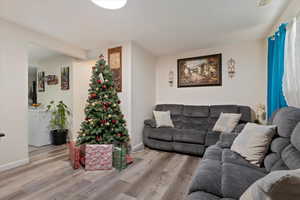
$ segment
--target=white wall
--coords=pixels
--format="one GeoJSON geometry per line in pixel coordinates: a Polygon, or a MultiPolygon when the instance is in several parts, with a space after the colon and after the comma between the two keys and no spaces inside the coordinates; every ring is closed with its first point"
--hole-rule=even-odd
{"type": "Polygon", "coordinates": [[[0,20],[0,25],[1,29],[0,34],[0,109],[0,131],[5,132],[7,136],[1,139],[0,140],[0,171],[21,165],[28,162],[28,135],[27,127],[28,95],[28,51],[27,47],[31,43],[47,48],[78,58],[85,59],[87,56],[87,52],[81,49],[65,43],[49,36],[32,31],[20,26],[1,19],[0,20]]]}
{"type": "Polygon", "coordinates": [[[156,68],[156,103],[172,103],[196,105],[229,104],[235,104],[248,105],[254,108],[257,103],[266,103],[266,49],[264,41],[252,41],[250,42],[244,42],[224,47],[209,49],[202,49],[184,53],[178,55],[163,57],[159,58],[156,68]],[[218,53],[222,53],[222,66],[223,82],[222,86],[208,87],[177,88],[177,59],[191,57],[214,54],[218,53]],[[228,78],[227,67],[227,63],[230,58],[233,58],[236,62],[236,76],[232,79],[228,78]],[[170,87],[168,83],[168,75],[170,70],[174,70],[174,86],[170,87]]]}
{"type": "Polygon", "coordinates": [[[51,57],[40,61],[38,62],[37,71],[40,72],[45,72],[45,76],[52,75],[56,75],[58,79],[58,84],[54,85],[48,85],[45,80],[45,92],[41,92],[37,91],[37,101],[43,105],[41,106],[47,106],[52,100],[56,102],[61,101],[63,101],[70,108],[72,108],[72,103],[73,99],[72,98],[73,76],[73,71],[72,73],[73,67],[72,68],[73,62],[73,58],[66,56],[54,56],[56,57],[51,57]],[[61,90],[61,67],[66,67],[69,66],[70,68],[70,89],[68,90],[61,90]]]}
{"type": "Polygon", "coordinates": [[[136,44],[133,43],[132,48],[132,128],[131,132],[132,138],[132,144],[134,149],[138,149],[142,144],[142,133],[144,125],[144,120],[147,119],[152,118],[152,113],[155,103],[155,84],[156,86],[155,71],[156,59],[153,55],[142,48],[136,44]]]}
{"type": "Polygon", "coordinates": [[[0,110],[0,132],[4,132],[6,136],[0,140],[0,171],[23,164],[28,163],[27,118],[28,96],[28,71],[27,60],[26,43],[16,35],[16,33],[1,28],[0,35],[0,110]]]}

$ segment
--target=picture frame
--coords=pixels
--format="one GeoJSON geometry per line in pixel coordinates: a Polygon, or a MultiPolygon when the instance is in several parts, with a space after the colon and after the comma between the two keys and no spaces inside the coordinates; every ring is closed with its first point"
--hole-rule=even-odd
{"type": "Polygon", "coordinates": [[[70,80],[69,73],[70,75],[70,70],[69,66],[65,67],[61,67],[61,90],[69,90],[70,88],[70,80]]]}
{"type": "Polygon", "coordinates": [[[116,91],[118,92],[122,92],[122,47],[120,46],[121,47],[117,47],[108,49],[108,63],[112,71],[113,75],[114,82],[116,91]]]}
{"type": "Polygon", "coordinates": [[[197,87],[218,86],[222,86],[222,54],[214,54],[210,55],[179,59],[177,61],[177,88],[190,87],[197,87]]]}
{"type": "Polygon", "coordinates": [[[47,78],[47,84],[50,85],[54,85],[58,84],[58,79],[56,75],[48,75],[47,78]]]}
{"type": "Polygon", "coordinates": [[[39,72],[38,73],[38,92],[45,92],[45,72],[43,71],[39,72]]]}

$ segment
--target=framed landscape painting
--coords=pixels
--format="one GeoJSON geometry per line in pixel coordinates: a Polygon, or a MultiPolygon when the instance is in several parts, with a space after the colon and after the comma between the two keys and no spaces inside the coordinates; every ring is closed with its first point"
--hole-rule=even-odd
{"type": "Polygon", "coordinates": [[[178,80],[178,88],[183,87],[192,87],[215,86],[222,86],[222,54],[216,54],[214,55],[210,55],[190,58],[178,59],[177,64],[178,64],[177,68],[178,80]]]}
{"type": "Polygon", "coordinates": [[[122,92],[122,47],[115,47],[117,48],[112,48],[108,49],[108,63],[112,71],[114,80],[115,87],[117,92],[122,92]]]}

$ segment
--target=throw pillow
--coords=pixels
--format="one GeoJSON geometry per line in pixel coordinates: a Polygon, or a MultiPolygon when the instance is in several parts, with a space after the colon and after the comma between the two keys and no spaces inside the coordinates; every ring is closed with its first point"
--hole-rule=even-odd
{"type": "Polygon", "coordinates": [[[219,117],[219,118],[215,124],[213,128],[213,131],[224,132],[231,133],[237,125],[238,124],[241,117],[241,114],[227,113],[221,113],[219,117]]]}
{"type": "Polygon", "coordinates": [[[272,139],[275,134],[276,126],[269,126],[259,125],[252,123],[247,123],[245,127],[242,131],[235,139],[231,147],[231,150],[236,152],[238,153],[251,163],[255,165],[260,166],[261,162],[263,161],[264,157],[267,152],[272,139]]]}
{"type": "Polygon", "coordinates": [[[259,199],[270,200],[294,200],[299,199],[300,193],[300,169],[295,170],[290,170],[274,171],[270,173],[264,177],[258,180],[249,187],[240,198],[240,200],[255,200],[259,199]]]}
{"type": "Polygon", "coordinates": [[[170,111],[153,111],[154,117],[156,122],[156,126],[157,128],[162,127],[172,127],[172,128],[174,127],[173,123],[171,119],[170,111]]]}

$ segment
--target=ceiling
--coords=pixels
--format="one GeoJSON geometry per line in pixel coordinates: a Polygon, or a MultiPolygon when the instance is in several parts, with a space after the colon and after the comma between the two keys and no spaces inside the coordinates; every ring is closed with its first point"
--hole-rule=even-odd
{"type": "Polygon", "coordinates": [[[36,31],[47,34],[51,36],[87,50],[94,49],[131,40],[137,43],[154,54],[160,56],[193,49],[214,47],[235,41],[239,41],[260,39],[266,37],[273,24],[287,6],[290,0],[275,0],[267,6],[263,7],[257,7],[257,0],[129,0],[126,6],[119,10],[106,10],[96,6],[88,0],[0,0],[0,17],[24,26],[36,31]]]}

